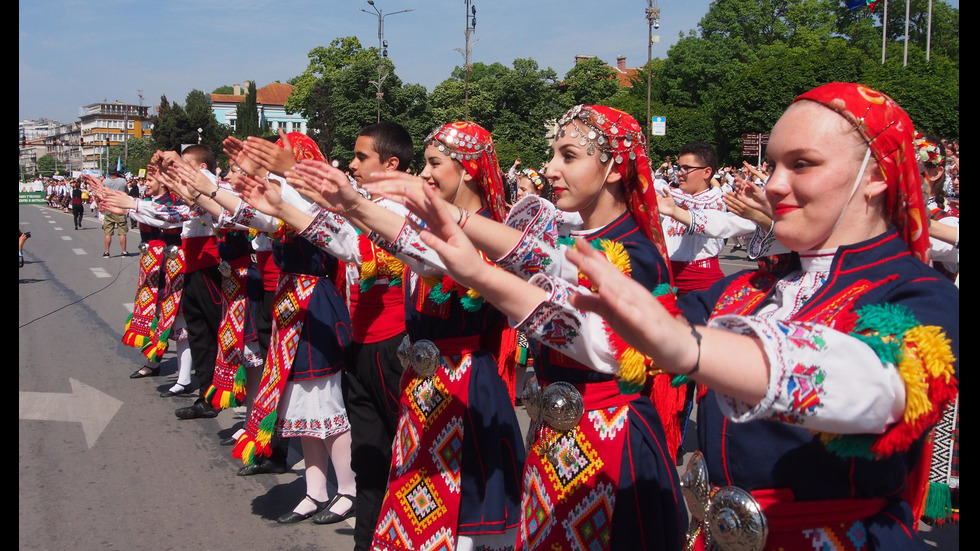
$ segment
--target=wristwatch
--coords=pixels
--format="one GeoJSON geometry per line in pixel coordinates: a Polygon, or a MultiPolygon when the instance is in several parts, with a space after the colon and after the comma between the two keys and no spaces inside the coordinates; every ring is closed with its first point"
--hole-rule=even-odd
{"type": "Polygon", "coordinates": [[[216,187],[209,195],[210,199],[214,200],[219,188],[216,187]]]}

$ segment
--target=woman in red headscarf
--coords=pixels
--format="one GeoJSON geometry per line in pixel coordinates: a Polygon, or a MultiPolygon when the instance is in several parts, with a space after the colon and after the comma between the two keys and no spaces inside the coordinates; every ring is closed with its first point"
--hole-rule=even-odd
{"type": "MultiPolygon", "coordinates": [[[[231,224],[237,224],[268,233],[272,238],[272,257],[279,271],[278,285],[273,298],[271,338],[262,376],[251,404],[243,433],[234,445],[233,454],[247,465],[257,464],[272,453],[274,436],[301,438],[305,467],[306,496],[291,510],[278,518],[279,523],[292,524],[312,517],[315,523],[336,523],[353,515],[356,491],[350,461],[350,428],[343,400],[340,377],[344,366],[344,349],[351,341],[350,317],[345,301],[334,283],[339,267],[337,259],[296,235],[294,230],[276,218],[263,214],[235,193],[197,179],[187,182],[198,190],[196,202],[216,201],[223,209],[222,218],[231,224]],[[337,480],[337,493],[330,499],[327,489],[327,472],[332,464],[337,480]]],[[[228,181],[239,193],[250,187],[242,183],[243,178],[257,180],[268,186],[282,186],[282,199],[307,212],[316,212],[320,208],[285,184],[281,174],[290,166],[303,159],[326,160],[315,143],[302,133],[282,133],[275,145],[259,138],[250,138],[244,143],[232,140],[233,146],[226,145],[234,159],[228,181]]]]}
{"type": "Polygon", "coordinates": [[[597,285],[597,293],[572,298],[576,306],[600,313],[628,341],[670,373],[682,374],[709,388],[698,407],[699,450],[681,479],[698,530],[694,548],[703,548],[710,539],[734,541],[740,549],[803,549],[816,548],[894,550],[925,548],[917,533],[916,472],[925,466],[921,452],[929,432],[957,394],[958,289],[924,262],[929,245],[926,214],[913,143],[915,131],[908,115],[888,96],[859,84],[829,83],[799,96],[774,126],[767,149],[767,160],[776,167],[764,190],[773,213],[775,237],[793,252],[795,261],[785,272],[748,271],[730,276],[706,291],[688,294],[675,303],[684,314],[680,319],[593,252],[581,248],[568,255],[597,285]]]}
{"type": "Polygon", "coordinates": [[[642,129],[629,114],[609,107],[579,105],[560,118],[546,175],[552,186],[556,203],[529,194],[511,208],[506,225],[469,217],[467,212],[445,203],[429,190],[412,189],[404,178],[389,178],[372,188],[398,198],[430,223],[434,233],[448,239],[448,244],[425,232],[422,239],[442,254],[451,274],[501,309],[531,339],[535,352],[534,377],[526,387],[522,398],[533,423],[528,435],[528,458],[524,471],[520,549],[680,549],[687,524],[673,453],[669,447],[657,409],[642,389],[652,365],[621,340],[600,317],[569,308],[567,297],[574,292],[587,292],[593,284],[564,259],[562,252],[577,237],[604,254],[648,291],[669,292],[670,277],[642,129]],[[496,261],[497,268],[476,263],[477,249],[496,261]]]}
{"type": "MultiPolygon", "coordinates": [[[[391,201],[375,202],[360,195],[343,173],[328,163],[303,161],[287,174],[287,180],[357,227],[407,266],[404,277],[407,336],[400,354],[405,367],[400,391],[401,409],[388,485],[374,537],[373,548],[389,550],[448,548],[510,548],[516,542],[520,496],[519,475],[526,456],[511,395],[500,373],[500,364],[513,363],[513,349],[504,352],[500,340],[507,327],[504,316],[477,293],[449,277],[437,255],[418,241],[419,220],[391,201]]],[[[406,175],[406,182],[430,188],[445,201],[474,218],[501,220],[505,217],[502,177],[490,133],[472,122],[456,122],[439,127],[425,139],[425,166],[418,177],[406,175]]]]}

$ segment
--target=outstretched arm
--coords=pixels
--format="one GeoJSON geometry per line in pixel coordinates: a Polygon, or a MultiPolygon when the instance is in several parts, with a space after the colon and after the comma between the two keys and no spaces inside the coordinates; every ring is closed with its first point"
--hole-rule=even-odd
{"type": "Polygon", "coordinates": [[[619,336],[636,349],[652,358],[660,369],[673,374],[687,374],[697,367],[690,377],[720,392],[749,404],[758,404],[765,395],[769,378],[767,361],[760,342],[756,339],[722,330],[699,326],[692,328],[701,335],[700,342],[695,338],[690,325],[684,320],[673,318],[648,289],[627,276],[607,260],[603,254],[584,242],[575,248],[566,250],[566,255],[598,289],[595,294],[576,294],[569,299],[575,307],[601,315],[619,336]]]}

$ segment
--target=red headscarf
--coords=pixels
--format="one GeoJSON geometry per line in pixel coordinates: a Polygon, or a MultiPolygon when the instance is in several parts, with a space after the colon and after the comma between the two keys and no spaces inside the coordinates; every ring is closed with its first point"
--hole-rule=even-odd
{"type": "Polygon", "coordinates": [[[506,215],[506,209],[504,204],[502,175],[491,137],[488,131],[473,122],[458,121],[441,126],[427,136],[423,144],[427,146],[434,140],[439,142],[439,150],[460,162],[469,175],[478,182],[486,204],[490,210],[494,220],[503,221],[506,215]]]}
{"type": "Polygon", "coordinates": [[[558,122],[559,131],[555,138],[563,135],[568,125],[576,121],[587,125],[586,134],[581,137],[583,146],[591,141],[590,154],[594,153],[593,146],[598,146],[599,160],[604,163],[611,159],[622,178],[628,208],[642,231],[654,244],[669,268],[670,262],[659,218],[658,204],[651,170],[645,146],[646,142],[643,129],[630,114],[614,108],[596,105],[577,105],[567,112],[558,122]]]}
{"type": "MultiPolygon", "coordinates": [[[[305,160],[311,160],[326,161],[326,159],[315,142],[305,134],[297,132],[293,132],[286,135],[294,154],[296,161],[305,160]]],[[[280,138],[276,143],[277,146],[284,147],[283,140],[280,138]]]]}
{"type": "Polygon", "coordinates": [[[910,117],[896,102],[886,95],[860,84],[834,82],[816,88],[797,97],[794,101],[809,100],[820,103],[845,117],[863,135],[869,146],[887,185],[885,215],[896,228],[914,256],[925,261],[930,246],[928,234],[928,222],[915,148],[913,144],[916,134],[910,117]]]}

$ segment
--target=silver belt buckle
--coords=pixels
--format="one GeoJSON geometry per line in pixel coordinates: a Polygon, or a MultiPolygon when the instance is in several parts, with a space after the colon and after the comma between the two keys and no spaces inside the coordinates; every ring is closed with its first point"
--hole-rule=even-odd
{"type": "Polygon", "coordinates": [[[688,549],[692,548],[699,532],[705,531],[705,550],[717,549],[724,551],[763,551],[768,535],[768,522],[759,504],[749,492],[733,486],[710,488],[706,463],[700,451],[695,451],[689,459],[687,468],[680,480],[681,490],[692,516],[696,522],[692,523],[688,535],[688,549]]]}
{"type": "Polygon", "coordinates": [[[146,254],[149,250],[150,246],[148,242],[146,241],[141,241],[138,246],[138,249],[142,254],[146,254]]]}
{"type": "Polygon", "coordinates": [[[435,374],[441,362],[441,356],[439,348],[432,341],[423,339],[413,343],[406,335],[396,350],[397,355],[403,368],[412,367],[421,378],[430,378],[435,374]]]}
{"type": "Polygon", "coordinates": [[[178,245],[169,245],[164,248],[164,253],[167,258],[171,259],[175,259],[179,256],[180,248],[178,245]]]}
{"type": "Polygon", "coordinates": [[[547,459],[557,469],[561,465],[557,454],[559,443],[564,436],[574,431],[584,413],[584,402],[580,393],[574,385],[561,381],[551,383],[542,389],[535,375],[533,375],[526,380],[523,401],[531,422],[528,434],[527,449],[531,448],[532,440],[542,422],[557,432],[562,433],[561,437],[553,439],[546,450],[547,459]]]}
{"type": "Polygon", "coordinates": [[[225,260],[221,260],[218,266],[218,270],[224,278],[229,278],[232,276],[232,268],[230,264],[225,260]]]}

